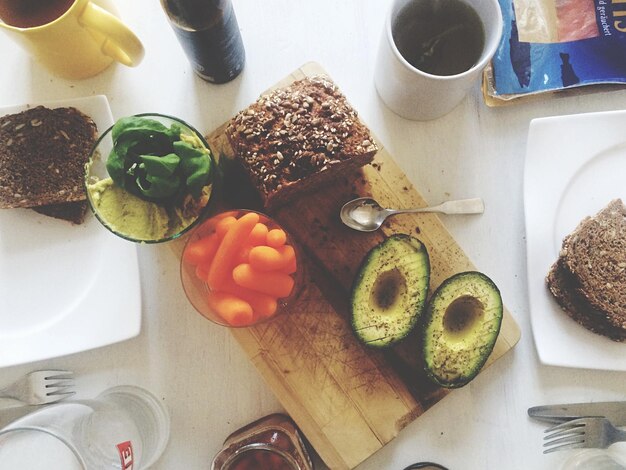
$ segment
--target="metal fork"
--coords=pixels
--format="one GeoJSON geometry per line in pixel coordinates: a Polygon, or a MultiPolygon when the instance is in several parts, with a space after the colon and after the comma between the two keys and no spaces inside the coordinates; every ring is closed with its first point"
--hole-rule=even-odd
{"type": "Polygon", "coordinates": [[[548,442],[544,442],[544,447],[549,447],[543,452],[544,454],[556,451],[575,448],[598,448],[603,449],[607,448],[614,443],[626,441],[626,432],[619,429],[612,425],[610,421],[606,418],[600,417],[586,417],[565,422],[555,426],[546,429],[545,433],[549,433],[543,438],[548,442]]]}
{"type": "Polygon", "coordinates": [[[30,405],[40,405],[53,403],[75,394],[71,389],[74,385],[72,372],[64,370],[41,370],[32,372],[21,378],[12,384],[0,390],[0,398],[12,398],[30,405]]]}

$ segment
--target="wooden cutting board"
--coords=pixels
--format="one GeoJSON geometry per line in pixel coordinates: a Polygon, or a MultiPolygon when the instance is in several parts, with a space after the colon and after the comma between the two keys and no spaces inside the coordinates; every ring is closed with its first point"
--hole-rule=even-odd
{"type": "MultiPolygon", "coordinates": [[[[305,286],[291,313],[266,324],[231,331],[287,411],[296,422],[325,463],[333,470],[352,469],[395,437],[404,427],[445,396],[450,391],[433,386],[425,377],[420,366],[416,338],[410,336],[396,347],[384,352],[368,349],[355,340],[348,321],[348,297],[353,278],[363,258],[372,247],[393,233],[407,233],[419,238],[427,247],[431,263],[430,293],[445,279],[455,273],[476,269],[434,214],[408,215],[392,218],[376,233],[359,233],[342,225],[338,217],[340,206],[354,197],[371,195],[385,207],[419,207],[427,204],[379,142],[381,148],[372,164],[365,167],[358,173],[318,192],[296,200],[273,215],[292,235],[305,253],[307,272],[305,286]]],[[[509,312],[505,310],[500,335],[487,364],[491,364],[514,346],[520,338],[520,330],[509,312]]],[[[233,155],[222,126],[207,138],[214,154],[229,158],[233,155]]],[[[307,63],[274,86],[280,87],[307,76],[326,74],[317,63],[307,63]]],[[[254,203],[244,197],[236,203],[241,207],[254,207],[254,203]]],[[[237,187],[237,194],[246,194],[245,189],[237,187]]]]}

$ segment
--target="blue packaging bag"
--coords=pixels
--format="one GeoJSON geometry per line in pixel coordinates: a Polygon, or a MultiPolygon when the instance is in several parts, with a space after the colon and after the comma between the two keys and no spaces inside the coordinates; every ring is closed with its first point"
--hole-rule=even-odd
{"type": "Polygon", "coordinates": [[[488,94],[496,98],[516,97],[539,92],[552,91],[593,84],[626,83],[626,0],[499,0],[504,22],[502,41],[493,59],[488,94]]]}

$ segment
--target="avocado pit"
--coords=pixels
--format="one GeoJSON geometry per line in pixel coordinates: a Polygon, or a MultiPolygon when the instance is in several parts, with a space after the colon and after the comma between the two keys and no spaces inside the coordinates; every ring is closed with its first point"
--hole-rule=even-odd
{"type": "Polygon", "coordinates": [[[443,322],[444,333],[448,341],[452,342],[461,341],[472,334],[480,325],[481,319],[484,315],[484,306],[477,298],[467,295],[455,299],[449,306],[444,313],[443,322]]]}
{"type": "Polygon", "coordinates": [[[397,268],[381,273],[377,278],[372,290],[370,300],[372,304],[382,311],[387,311],[393,308],[399,302],[402,297],[406,295],[407,287],[405,278],[397,268]]]}

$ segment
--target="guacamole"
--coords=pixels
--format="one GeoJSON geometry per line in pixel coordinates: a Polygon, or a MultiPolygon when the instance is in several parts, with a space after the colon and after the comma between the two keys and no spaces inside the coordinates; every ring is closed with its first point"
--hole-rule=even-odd
{"type": "Polygon", "coordinates": [[[197,217],[196,215],[184,216],[181,209],[176,208],[168,209],[160,205],[140,198],[115,185],[111,178],[107,178],[88,185],[87,188],[92,204],[100,219],[113,231],[125,237],[137,240],[159,240],[179,233],[191,224],[197,217]]]}

